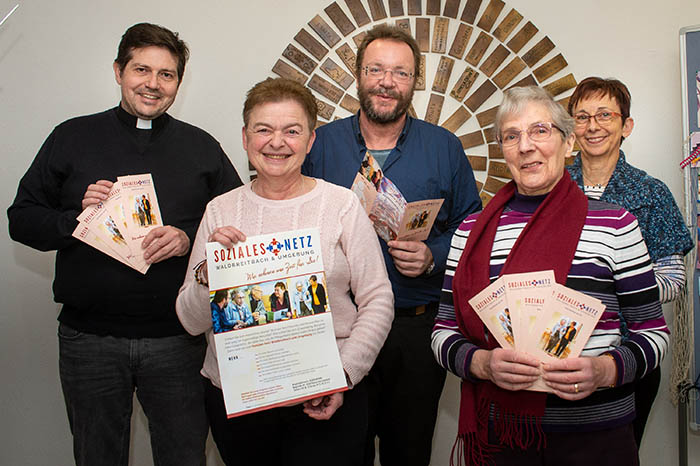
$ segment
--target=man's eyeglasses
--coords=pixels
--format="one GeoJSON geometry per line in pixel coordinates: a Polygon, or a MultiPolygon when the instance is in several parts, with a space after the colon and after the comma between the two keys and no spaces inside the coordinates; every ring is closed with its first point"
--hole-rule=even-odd
{"type": "Polygon", "coordinates": [[[562,130],[552,123],[546,122],[536,123],[528,127],[527,130],[521,130],[509,129],[503,132],[502,136],[500,136],[500,142],[503,147],[508,147],[517,145],[520,142],[522,133],[525,132],[530,140],[536,142],[541,142],[547,140],[551,135],[553,129],[562,130]]]}
{"type": "Polygon", "coordinates": [[[583,127],[588,125],[591,118],[594,118],[596,122],[600,125],[606,125],[610,123],[615,117],[619,117],[623,116],[619,113],[607,110],[603,110],[593,115],[590,115],[584,112],[575,114],[574,118],[576,126],[583,127]]]}
{"type": "Polygon", "coordinates": [[[399,83],[407,83],[414,77],[414,73],[409,72],[402,69],[385,69],[379,66],[371,65],[363,68],[365,75],[373,79],[383,79],[386,73],[391,73],[393,80],[399,83]]]}

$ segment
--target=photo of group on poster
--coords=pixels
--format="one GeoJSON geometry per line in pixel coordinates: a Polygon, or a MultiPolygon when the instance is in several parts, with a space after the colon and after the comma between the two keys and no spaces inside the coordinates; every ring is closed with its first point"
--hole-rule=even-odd
{"type": "Polygon", "coordinates": [[[218,333],[309,316],[326,312],[328,307],[325,289],[325,274],[310,274],[219,290],[215,291],[210,297],[214,332],[218,333]]]}

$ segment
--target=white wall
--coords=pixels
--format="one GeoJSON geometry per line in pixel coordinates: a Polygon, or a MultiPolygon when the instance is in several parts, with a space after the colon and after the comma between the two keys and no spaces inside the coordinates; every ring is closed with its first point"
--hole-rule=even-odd
{"type": "MultiPolygon", "coordinates": [[[[309,0],[293,2],[266,0],[239,2],[220,0],[197,2],[154,0],[148,2],[92,0],[26,0],[0,31],[0,206],[8,206],[14,197],[17,183],[53,126],[70,117],[99,111],[117,104],[119,96],[111,65],[121,33],[131,24],[142,21],[157,22],[179,32],[191,47],[192,57],[172,115],[207,129],[219,140],[240,172],[245,175],[247,165],[240,145],[241,109],[245,90],[263,78],[300,27],[329,4],[330,0],[309,0]]],[[[568,61],[577,81],[589,75],[615,76],[628,84],[633,96],[634,134],[623,144],[629,160],[667,183],[678,200],[682,199],[682,177],[677,165],[680,158],[681,121],[678,37],[678,28],[700,23],[700,3],[695,0],[671,0],[661,3],[649,0],[596,0],[575,3],[550,0],[509,0],[506,5],[514,7],[549,36],[568,61]]],[[[57,372],[56,305],[52,300],[53,254],[37,252],[8,240],[5,215],[1,215],[0,226],[4,240],[0,245],[0,291],[4,303],[0,317],[0,464],[35,465],[72,464],[71,443],[57,372]]],[[[678,455],[676,415],[663,384],[641,453],[643,465],[674,464],[678,455]]],[[[435,443],[434,465],[445,465],[455,435],[458,383],[449,377],[443,398],[435,443]]],[[[151,465],[145,419],[140,412],[135,418],[132,465],[151,465]]],[[[690,465],[700,465],[700,438],[690,434],[690,465]]],[[[15,1],[0,0],[0,17],[14,5],[15,1]]],[[[209,465],[218,464],[212,448],[209,465]]],[[[669,374],[667,358],[663,374],[669,374]]]]}

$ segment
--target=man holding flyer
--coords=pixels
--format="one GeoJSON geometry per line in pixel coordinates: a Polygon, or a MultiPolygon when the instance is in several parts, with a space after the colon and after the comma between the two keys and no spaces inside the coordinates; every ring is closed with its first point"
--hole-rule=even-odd
{"type": "MultiPolygon", "coordinates": [[[[407,202],[434,199],[444,199],[426,241],[380,241],[395,300],[395,317],[391,331],[370,375],[370,428],[368,464],[374,463],[374,433],[380,437],[380,458],[383,465],[428,465],[438,404],[446,374],[434,361],[430,348],[430,334],[437,311],[443,273],[452,235],[463,219],[481,206],[472,171],[458,138],[447,130],[407,116],[419,71],[420,51],[415,40],[399,28],[381,25],[367,32],[358,50],[356,72],[361,109],[357,115],[327,124],[317,129],[315,143],[303,166],[303,172],[349,188],[362,168],[373,184],[379,184],[384,179],[390,180],[407,202]],[[373,171],[367,162],[371,157],[379,167],[373,171]]],[[[381,234],[390,230],[385,223],[375,221],[375,229],[381,234]]]]}
{"type": "MultiPolygon", "coordinates": [[[[241,184],[239,177],[217,141],[204,131],[173,118],[166,113],[176,97],[190,51],[176,33],[157,25],[143,23],[132,26],[123,35],[113,67],[121,93],[121,105],[104,112],[69,120],[54,128],[20,183],[15,201],[8,210],[10,237],[40,251],[56,250],[55,300],[62,304],[59,330],[60,376],[74,442],[74,454],[77,465],[122,465],[129,456],[129,432],[134,391],[148,418],[155,464],[202,465],[208,428],[204,410],[202,378],[199,374],[205,351],[205,339],[187,335],[175,314],[175,300],[186,269],[190,245],[208,200],[241,184]],[[135,223],[157,221],[140,244],[143,260],[152,267],[144,275],[71,236],[81,212],[106,200],[118,176],[150,174],[156,188],[162,219],[153,217],[152,200],[144,199],[134,217],[135,223]]],[[[109,226],[122,237],[126,218],[109,226]]],[[[135,203],[123,204],[123,212],[132,212],[135,203]]]]}

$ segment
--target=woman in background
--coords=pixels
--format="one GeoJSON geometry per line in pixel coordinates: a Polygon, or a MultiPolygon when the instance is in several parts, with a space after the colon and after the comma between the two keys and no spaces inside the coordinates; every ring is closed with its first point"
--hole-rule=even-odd
{"type": "MultiPolygon", "coordinates": [[[[685,285],[685,269],[683,256],[693,248],[692,240],[673,197],[665,184],[626,162],[625,155],[620,148],[622,141],[630,135],[635,124],[630,115],[631,97],[628,89],[620,80],[589,77],[580,82],[569,100],[568,109],[575,122],[574,133],[581,150],[568,170],[572,178],[588,197],[619,205],[627,210],[636,217],[651,258],[661,302],[665,303],[675,300],[685,285]]],[[[660,367],[635,383],[636,418],[634,423],[635,439],[639,447],[649,414],[660,384],[660,367]]]]}

